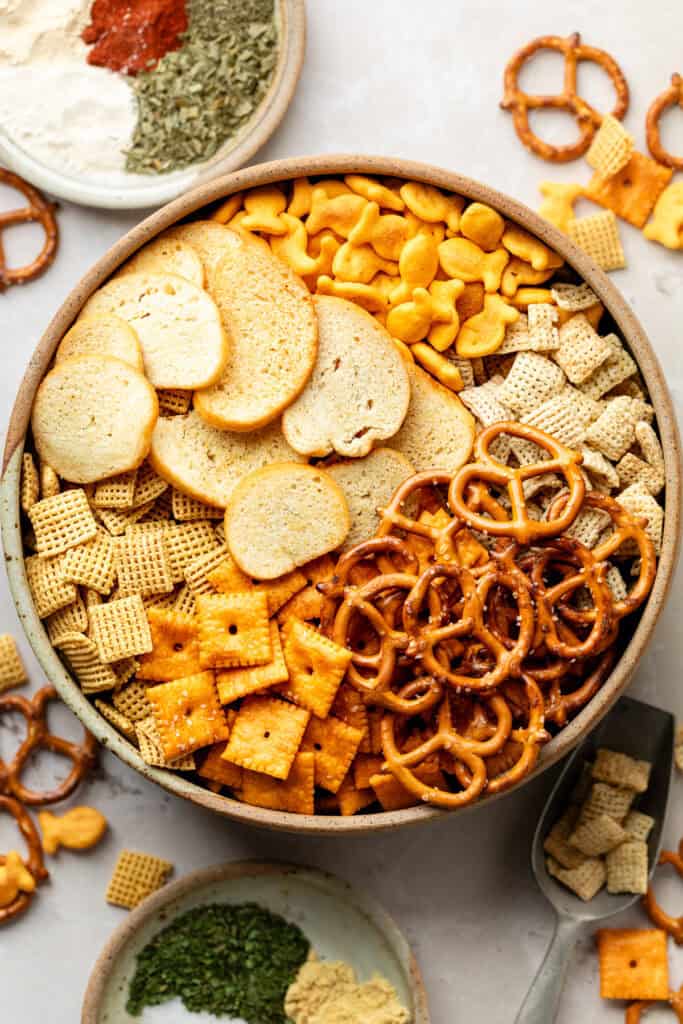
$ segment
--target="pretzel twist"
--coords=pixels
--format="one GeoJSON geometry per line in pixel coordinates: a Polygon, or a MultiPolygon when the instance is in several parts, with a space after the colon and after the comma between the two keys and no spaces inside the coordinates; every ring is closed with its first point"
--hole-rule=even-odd
{"type": "Polygon", "coordinates": [[[606,51],[582,44],[578,32],[566,37],[551,35],[538,37],[521,48],[509,61],[504,71],[504,92],[501,107],[512,112],[515,129],[522,143],[535,154],[549,161],[559,163],[574,160],[586,152],[604,117],[577,94],[577,68],[580,61],[590,61],[599,64],[610,78],[616,92],[616,102],[611,114],[620,120],[628,109],[629,91],[626,80],[618,64],[606,51]],[[562,92],[554,95],[538,95],[528,94],[519,88],[518,80],[523,64],[543,48],[559,52],[564,56],[564,84],[562,92]],[[565,110],[576,119],[580,135],[575,143],[564,145],[552,145],[542,140],[531,131],[528,112],[542,108],[565,110]]]}
{"type": "MultiPolygon", "coordinates": [[[[655,926],[662,929],[672,936],[677,945],[683,945],[683,915],[676,917],[672,916],[661,907],[654,894],[653,886],[649,884],[647,893],[643,898],[643,906],[650,919],[655,926]]],[[[658,860],[659,865],[669,864],[674,867],[680,877],[683,877],[683,838],[677,852],[669,851],[662,851],[658,860]]]]}
{"type": "Polygon", "coordinates": [[[672,155],[669,151],[665,149],[661,141],[659,121],[664,112],[669,108],[677,105],[683,110],[683,77],[677,73],[671,75],[671,85],[654,99],[648,110],[646,117],[646,138],[649,151],[655,160],[664,165],[679,170],[683,170],[683,156],[672,155]]]}
{"type": "Polygon", "coordinates": [[[0,212],[0,292],[15,284],[23,284],[42,274],[50,265],[54,259],[58,242],[58,230],[54,212],[54,205],[45,199],[40,192],[20,177],[7,169],[0,168],[0,182],[22,193],[28,201],[28,205],[18,209],[0,212]],[[37,222],[42,226],[45,237],[41,251],[32,262],[19,268],[8,268],[6,262],[1,236],[3,230],[16,225],[30,222],[37,222]]]}

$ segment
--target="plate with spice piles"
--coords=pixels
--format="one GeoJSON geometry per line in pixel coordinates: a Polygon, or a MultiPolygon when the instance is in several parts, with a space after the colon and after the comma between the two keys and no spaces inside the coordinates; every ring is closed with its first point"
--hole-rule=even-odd
{"type": "Polygon", "coordinates": [[[419,969],[407,943],[394,922],[376,902],[332,875],[308,867],[262,862],[235,862],[193,872],[144,900],[116,930],[96,963],[84,999],[81,1024],[169,1024],[218,1019],[249,1024],[324,1024],[341,1021],[357,1024],[430,1024],[427,1001],[419,969]]]}
{"type": "Polygon", "coordinates": [[[130,209],[156,206],[171,200],[194,185],[244,165],[274,132],[291,101],[303,62],[305,43],[305,0],[88,0],[18,0],[8,13],[0,13],[0,162],[57,197],[91,206],[130,209]]]}

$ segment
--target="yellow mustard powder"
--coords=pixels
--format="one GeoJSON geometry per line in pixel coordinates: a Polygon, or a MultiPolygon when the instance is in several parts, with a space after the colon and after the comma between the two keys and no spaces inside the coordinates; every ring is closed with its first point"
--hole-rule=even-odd
{"type": "Polygon", "coordinates": [[[302,965],[296,979],[288,989],[285,1002],[285,1011],[295,1024],[410,1024],[410,1014],[400,1002],[394,988],[387,980],[376,975],[369,981],[362,984],[358,983],[352,967],[346,963],[311,959],[302,965]]]}

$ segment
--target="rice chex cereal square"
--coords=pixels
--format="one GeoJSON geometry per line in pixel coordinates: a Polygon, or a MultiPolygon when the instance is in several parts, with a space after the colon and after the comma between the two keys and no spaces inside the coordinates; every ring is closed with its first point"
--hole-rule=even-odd
{"type": "Polygon", "coordinates": [[[161,531],[126,533],[116,542],[115,561],[120,593],[124,598],[133,595],[148,596],[154,594],[166,594],[173,590],[174,582],[165,540],[165,533],[161,531]]]}
{"type": "Polygon", "coordinates": [[[123,850],[120,854],[106,893],[106,900],[111,904],[128,909],[132,909],[153,892],[162,887],[173,868],[172,863],[148,854],[123,850]]]}
{"type": "Polygon", "coordinates": [[[92,639],[96,645],[99,657],[105,663],[115,662],[139,654],[143,654],[152,650],[152,639],[146,613],[139,595],[119,599],[91,608],[89,614],[92,639]]]}
{"type": "Polygon", "coordinates": [[[648,880],[648,854],[647,843],[641,840],[627,840],[608,853],[606,858],[607,876],[607,888],[610,893],[620,893],[624,892],[643,895],[647,892],[648,880]]]}
{"type": "Polygon", "coordinates": [[[14,687],[23,685],[28,679],[27,673],[16,644],[14,637],[9,634],[1,634],[0,639],[0,694],[14,687]]]}
{"type": "Polygon", "coordinates": [[[631,789],[635,792],[642,793],[647,790],[649,783],[649,778],[652,765],[649,761],[635,759],[623,753],[603,748],[598,748],[592,770],[593,778],[611,785],[631,789]]]}
{"type": "Polygon", "coordinates": [[[28,512],[35,534],[37,553],[44,558],[59,555],[70,548],[88,541],[96,535],[97,527],[84,490],[80,488],[75,488],[36,502],[28,512]]]}

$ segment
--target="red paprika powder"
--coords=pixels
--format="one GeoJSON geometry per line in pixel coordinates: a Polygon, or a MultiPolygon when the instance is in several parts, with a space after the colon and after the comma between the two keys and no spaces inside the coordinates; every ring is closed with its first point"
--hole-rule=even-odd
{"type": "Polygon", "coordinates": [[[185,0],[95,0],[90,11],[91,20],[81,34],[85,43],[94,44],[87,57],[88,63],[132,75],[144,70],[151,70],[167,52],[181,48],[180,36],[187,30],[188,23],[185,0]]]}

